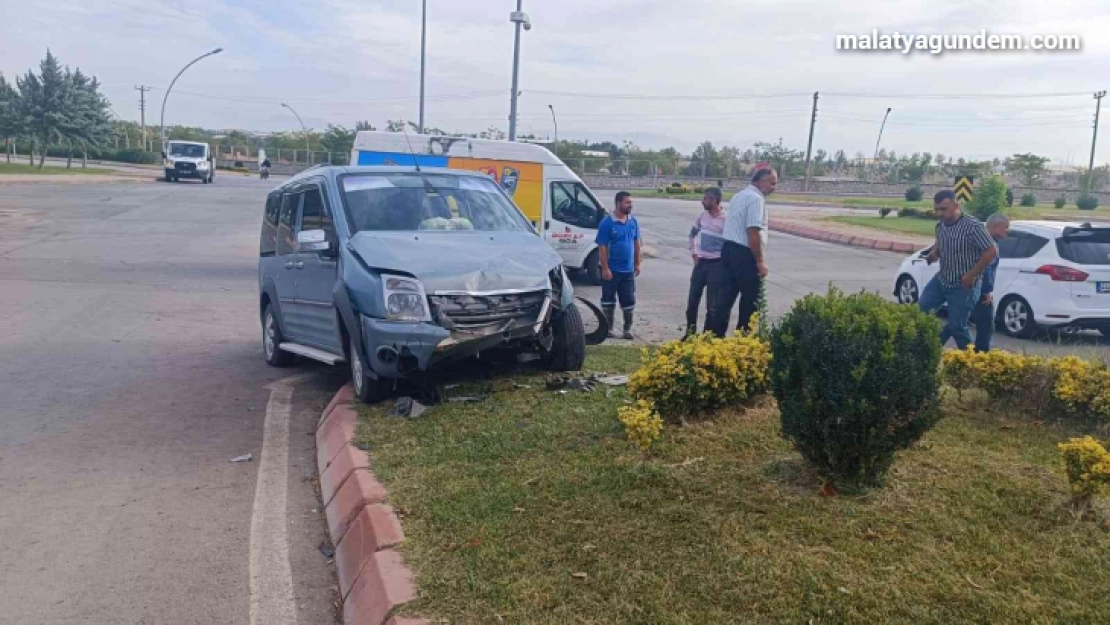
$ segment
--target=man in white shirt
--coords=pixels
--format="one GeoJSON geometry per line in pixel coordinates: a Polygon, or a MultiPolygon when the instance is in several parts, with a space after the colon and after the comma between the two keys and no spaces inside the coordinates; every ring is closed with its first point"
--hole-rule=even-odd
{"type": "Polygon", "coordinates": [[[721,338],[726,335],[732,308],[739,296],[740,300],[738,330],[746,330],[757,307],[764,279],[768,272],[764,257],[768,234],[768,215],[765,205],[766,197],[775,191],[777,184],[777,174],[772,168],[759,168],[753,173],[751,185],[733,197],[729,204],[723,234],[724,241],[718,282],[709,286],[712,291],[713,311],[708,329],[721,338]]]}

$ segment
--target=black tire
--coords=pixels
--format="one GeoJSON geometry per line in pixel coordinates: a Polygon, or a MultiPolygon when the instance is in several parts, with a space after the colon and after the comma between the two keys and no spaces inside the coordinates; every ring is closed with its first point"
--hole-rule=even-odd
{"type": "Polygon", "coordinates": [[[1020,296],[1013,295],[1005,298],[1000,304],[997,315],[1001,331],[1008,336],[1025,339],[1031,338],[1037,330],[1037,326],[1034,320],[1034,313],[1028,302],[1020,296]]]}
{"type": "Polygon", "coordinates": [[[210,177],[204,177],[202,180],[203,184],[209,184],[211,181],[210,177]]]}
{"type": "Polygon", "coordinates": [[[263,346],[267,364],[274,367],[284,367],[292,364],[295,359],[293,354],[282,350],[278,347],[283,341],[282,333],[271,304],[267,304],[262,315],[263,346]]]}
{"type": "Polygon", "coordinates": [[[562,372],[577,371],[582,369],[585,358],[585,337],[583,323],[579,312],[576,306],[571,304],[565,310],[558,312],[551,322],[551,330],[553,334],[553,341],[551,349],[545,354],[543,362],[546,369],[550,371],[562,372]]]}
{"type": "Polygon", "coordinates": [[[589,254],[583,267],[586,278],[589,283],[595,285],[600,285],[602,281],[600,264],[598,251],[595,250],[589,254]]]}
{"type": "Polygon", "coordinates": [[[900,304],[916,304],[920,296],[919,288],[915,280],[910,275],[901,275],[897,281],[895,292],[897,300],[900,304]]]}
{"type": "Polygon", "coordinates": [[[360,401],[367,404],[377,403],[384,399],[386,394],[382,383],[377,379],[370,377],[362,360],[362,356],[357,348],[353,338],[348,338],[348,359],[355,397],[360,401]]]}

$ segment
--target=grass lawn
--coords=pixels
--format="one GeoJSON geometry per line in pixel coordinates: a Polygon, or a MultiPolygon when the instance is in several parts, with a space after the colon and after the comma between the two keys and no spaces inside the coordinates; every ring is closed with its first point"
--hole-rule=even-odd
{"type": "MultiPolygon", "coordinates": [[[[742,412],[725,412],[714,420],[666,430],[651,459],[644,459],[625,439],[615,411],[627,398],[625,388],[562,395],[544,390],[541,371],[506,368],[499,375],[459,374],[448,395],[489,395],[483,403],[443,403],[416,420],[385,417],[387,406],[363,407],[359,435],[402,518],[407,540],[402,549],[417,578],[421,597],[401,611],[454,623],[704,624],[709,623],[1105,623],[1110,605],[1110,535],[1090,521],[1076,521],[1065,505],[1067,489],[1054,444],[1073,433],[1004,414],[964,408],[955,410],[913,449],[900,454],[883,488],[855,496],[820,497],[819,482],[779,433],[777,413],[769,402],[742,412]]],[[[638,349],[603,346],[589,350],[587,364],[592,370],[629,371],[638,363],[638,349]]]]}
{"type": "Polygon", "coordinates": [[[892,215],[882,219],[878,216],[850,216],[840,215],[825,218],[821,220],[880,230],[931,237],[935,234],[936,221],[913,218],[899,218],[892,215]]]}
{"type": "Polygon", "coordinates": [[[54,175],[66,175],[81,174],[102,175],[116,173],[111,170],[98,168],[92,168],[80,169],[80,161],[77,161],[72,169],[68,169],[56,166],[46,165],[40,170],[37,166],[31,166],[23,164],[0,162],[0,175],[7,174],[31,174],[54,175]]]}

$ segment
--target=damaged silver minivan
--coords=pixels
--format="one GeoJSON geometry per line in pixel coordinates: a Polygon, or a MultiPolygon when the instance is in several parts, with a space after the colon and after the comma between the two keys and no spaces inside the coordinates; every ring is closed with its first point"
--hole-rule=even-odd
{"type": "Polygon", "coordinates": [[[573,371],[582,368],[586,341],[581,316],[573,302],[573,290],[555,251],[542,240],[497,183],[480,173],[424,167],[326,167],[308,169],[269,193],[261,231],[259,270],[259,306],[266,362],[281,367],[298,355],[332,364],[349,363],[356,395],[365,402],[378,401],[397,379],[429,370],[446,361],[478,355],[489,350],[509,350],[522,354],[535,354],[550,371],[573,371]]]}

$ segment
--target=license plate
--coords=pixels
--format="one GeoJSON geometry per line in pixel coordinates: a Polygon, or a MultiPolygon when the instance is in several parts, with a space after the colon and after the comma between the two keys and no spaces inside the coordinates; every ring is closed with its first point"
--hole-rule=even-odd
{"type": "Polygon", "coordinates": [[[1096,292],[1100,294],[1110,294],[1110,282],[1096,282],[1096,292]]]}

